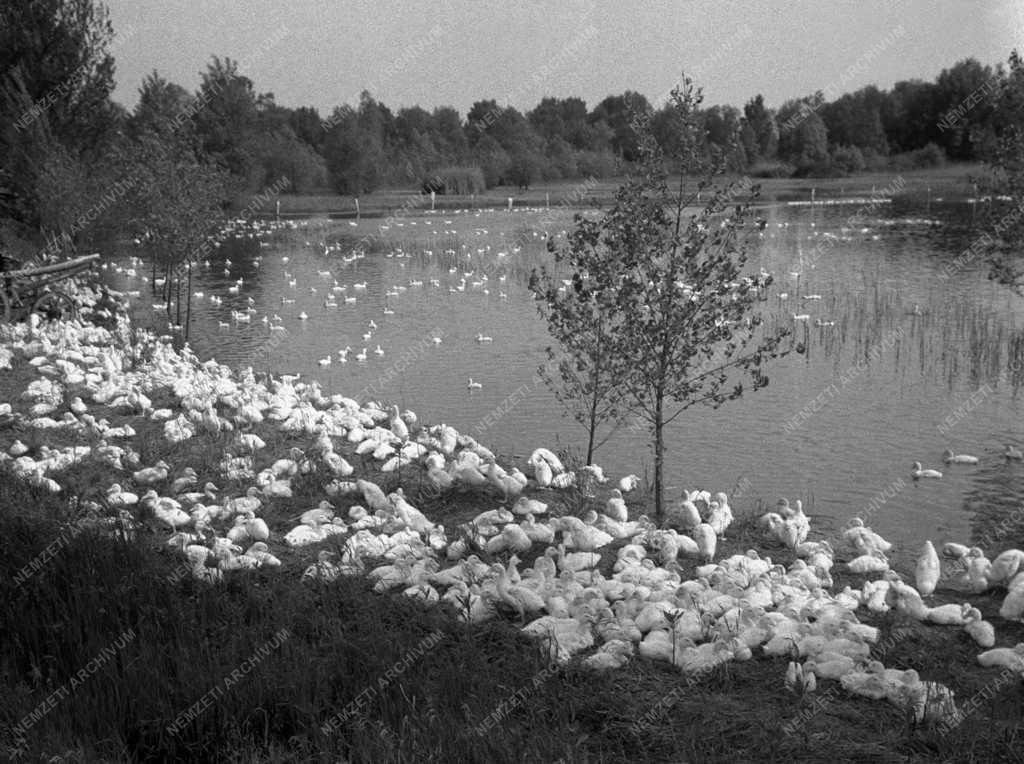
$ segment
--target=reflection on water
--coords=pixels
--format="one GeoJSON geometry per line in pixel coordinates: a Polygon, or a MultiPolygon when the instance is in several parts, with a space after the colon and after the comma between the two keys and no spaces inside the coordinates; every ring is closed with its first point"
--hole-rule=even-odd
{"type": "MultiPolygon", "coordinates": [[[[774,205],[759,211],[768,222],[751,252],[750,267],[768,269],[777,278],[764,308],[770,323],[787,322],[807,352],[790,355],[768,370],[771,385],[715,411],[691,408],[668,432],[667,476],[673,492],[685,487],[727,489],[744,480],[746,501],[801,496],[823,523],[841,525],[856,513],[868,513],[872,526],[895,539],[911,542],[982,537],[1024,498],[1024,468],[1000,458],[1006,443],[1024,444],[1020,389],[1024,379],[1024,301],[987,281],[984,262],[960,257],[977,234],[956,208],[893,212],[882,207],[858,214],[842,207],[811,208],[774,205]],[[908,478],[912,461],[946,471],[944,480],[916,483],[908,478]],[[940,457],[946,448],[981,457],[980,467],[944,466],[940,457]],[[871,500],[902,477],[906,485],[880,507],[871,500]]],[[[230,364],[317,378],[328,392],[391,400],[416,411],[423,421],[451,423],[511,458],[538,446],[579,445],[583,435],[534,374],[550,341],[525,286],[531,269],[549,259],[543,240],[571,226],[569,213],[518,209],[515,213],[453,211],[409,217],[387,224],[314,222],[263,241],[228,242],[195,276],[193,344],[198,353],[230,364]],[[359,240],[369,247],[365,257],[352,257],[350,247],[359,240]],[[233,311],[247,311],[248,322],[233,320],[233,311]],[[483,387],[468,390],[470,377],[483,387]]],[[[650,461],[645,433],[624,427],[598,452],[598,461],[614,476],[641,471],[650,461]]],[[[137,309],[140,320],[155,320],[145,278],[111,274],[121,288],[142,290],[137,309]]]]}

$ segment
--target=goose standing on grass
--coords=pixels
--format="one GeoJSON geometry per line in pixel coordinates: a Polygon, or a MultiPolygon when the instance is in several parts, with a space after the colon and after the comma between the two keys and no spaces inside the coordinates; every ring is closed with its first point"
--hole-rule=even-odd
{"type": "Polygon", "coordinates": [[[932,469],[923,469],[921,462],[914,462],[912,469],[912,477],[916,480],[922,478],[942,478],[943,476],[942,472],[932,469]]]}
{"type": "Polygon", "coordinates": [[[935,591],[940,575],[940,561],[931,540],[926,540],[921,555],[917,561],[915,570],[916,586],[921,596],[929,596],[935,591]]]}
{"type": "Polygon", "coordinates": [[[398,405],[393,405],[390,420],[390,428],[392,432],[399,440],[404,441],[408,440],[409,436],[409,431],[408,426],[401,416],[398,405]]]}
{"type": "Polygon", "coordinates": [[[701,523],[695,527],[691,535],[697,544],[700,556],[707,562],[713,559],[715,555],[717,544],[717,536],[713,528],[706,523],[701,523]]]}
{"type": "Polygon", "coordinates": [[[964,454],[954,454],[952,450],[948,449],[943,452],[943,459],[946,464],[956,464],[977,465],[979,461],[978,457],[964,454]]]}
{"type": "Polygon", "coordinates": [[[544,600],[536,592],[524,585],[515,585],[511,583],[507,569],[499,563],[494,563],[491,567],[491,571],[497,575],[495,582],[495,590],[498,596],[499,600],[514,608],[519,615],[521,620],[525,620],[525,615],[539,612],[545,609],[544,600]]]}
{"type": "Polygon", "coordinates": [[[994,628],[991,623],[983,620],[981,612],[976,608],[965,603],[964,615],[967,622],[964,627],[965,631],[977,642],[979,646],[986,648],[992,648],[995,644],[995,635],[994,628]]]}
{"type": "Polygon", "coordinates": [[[542,488],[546,488],[550,487],[554,477],[554,474],[549,463],[545,460],[540,458],[535,459],[531,456],[529,463],[533,468],[534,478],[538,486],[542,488]]]}
{"type": "Polygon", "coordinates": [[[620,489],[616,488],[611,491],[611,497],[606,501],[605,514],[618,522],[626,522],[628,519],[628,510],[620,489]]]}
{"type": "Polygon", "coordinates": [[[640,484],[640,479],[634,473],[621,478],[618,485],[619,490],[625,493],[635,490],[640,484]]]}

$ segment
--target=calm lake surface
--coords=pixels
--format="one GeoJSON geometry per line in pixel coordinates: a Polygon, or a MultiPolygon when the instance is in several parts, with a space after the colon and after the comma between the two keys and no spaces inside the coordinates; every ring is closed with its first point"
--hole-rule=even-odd
{"type": "MultiPolygon", "coordinates": [[[[768,223],[752,246],[750,264],[776,276],[763,310],[774,321],[790,323],[807,349],[769,366],[770,386],[714,410],[695,408],[682,415],[668,432],[667,477],[671,499],[684,487],[739,492],[733,503],[741,510],[782,497],[801,498],[826,536],[856,515],[915,555],[922,540],[983,540],[990,549],[1020,545],[1020,522],[1009,535],[992,529],[1024,500],[1024,464],[1002,459],[1006,444],[1024,445],[1024,404],[1021,397],[1024,301],[987,280],[984,261],[953,262],[983,231],[971,223],[970,207],[938,204],[912,210],[856,202],[826,206],[774,204],[758,210],[768,223]],[[943,465],[945,448],[980,457],[978,467],[943,465]],[[913,461],[944,471],[944,479],[915,481],[909,477],[913,461]],[[808,321],[793,321],[792,314],[809,314],[808,321]]],[[[311,221],[264,238],[228,240],[194,276],[192,345],[203,358],[319,380],[326,392],[396,402],[428,423],[447,422],[509,458],[527,456],[535,446],[585,445],[585,435],[534,376],[550,340],[525,287],[530,268],[548,260],[542,236],[571,226],[571,213],[544,210],[412,212],[393,220],[311,221]],[[286,331],[273,333],[260,319],[277,315],[286,331]],[[370,252],[352,259],[351,247],[362,238],[370,252]],[[247,324],[232,317],[249,307],[254,309],[247,324]],[[467,390],[468,378],[483,384],[481,389],[467,390]],[[352,347],[342,364],[337,350],[352,347]]],[[[615,479],[651,464],[646,432],[625,427],[597,452],[596,460],[615,479]]],[[[107,269],[116,287],[141,292],[134,301],[138,320],[166,330],[164,315],[154,310],[145,265],[133,276],[107,269]]]]}

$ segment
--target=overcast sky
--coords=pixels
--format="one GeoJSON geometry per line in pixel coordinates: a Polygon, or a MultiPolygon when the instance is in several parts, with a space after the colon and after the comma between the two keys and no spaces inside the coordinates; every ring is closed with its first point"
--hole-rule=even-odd
{"type": "Polygon", "coordinates": [[[418,104],[426,108],[450,104],[464,115],[474,101],[491,97],[525,111],[546,95],[583,97],[590,108],[607,95],[635,89],[654,101],[667,92],[683,69],[705,88],[706,102],[739,105],[761,92],[770,106],[822,89],[830,98],[872,83],[884,88],[906,78],[932,79],[943,69],[968,56],[990,65],[1006,60],[1012,47],[1024,49],[1024,0],[762,0],[758,2],[606,2],[595,0],[561,0],[549,3],[488,0],[273,0],[108,0],[117,38],[112,46],[117,65],[116,100],[132,109],[143,77],[154,69],[193,92],[212,54],[239,60],[258,92],[273,92],[279,105],[313,105],[326,117],[335,104],[355,103],[364,88],[392,109],[418,104]]]}

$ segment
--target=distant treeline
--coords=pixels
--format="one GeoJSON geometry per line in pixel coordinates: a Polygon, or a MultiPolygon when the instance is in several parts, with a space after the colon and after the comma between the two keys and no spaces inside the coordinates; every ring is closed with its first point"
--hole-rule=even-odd
{"type": "MultiPolygon", "coordinates": [[[[476,101],[465,116],[452,107],[390,109],[364,90],[358,104],[338,106],[327,116],[310,107],[289,108],[277,105],[274,93],[259,94],[231,60],[213,59],[195,96],[153,74],[143,85],[138,106],[127,122],[143,123],[164,120],[196,99],[206,105],[195,116],[195,131],[204,148],[254,190],[286,175],[295,193],[329,189],[345,194],[366,194],[380,187],[431,184],[434,190],[467,193],[499,185],[528,186],[534,182],[621,174],[637,156],[637,137],[630,123],[634,113],[648,113],[655,136],[665,146],[673,140],[667,104],[652,107],[644,95],[630,91],[607,97],[591,108],[579,97],[546,97],[524,114],[493,99],[476,101]],[[435,175],[450,181],[437,187],[435,175]]],[[[741,108],[720,105],[702,109],[705,153],[725,155],[732,169],[761,176],[842,175],[864,170],[931,166],[946,160],[981,161],[1001,126],[991,98],[1004,72],[969,58],[940,73],[934,82],[901,81],[889,91],[869,86],[827,102],[820,92],[770,109],[759,94],[741,108]]]]}
{"type": "MultiPolygon", "coordinates": [[[[90,0],[49,0],[43,3],[0,3],[0,251],[32,251],[43,238],[54,256],[107,229],[151,242],[165,264],[184,259],[240,196],[335,192],[361,196],[383,187],[418,188],[439,193],[470,194],[501,185],[528,187],[535,182],[616,176],[627,172],[639,156],[637,119],[649,125],[652,136],[670,153],[678,140],[668,106],[631,91],[606,97],[591,108],[579,97],[546,97],[525,113],[492,99],[476,101],[465,116],[450,106],[389,108],[364,91],[357,104],[338,106],[325,116],[313,108],[279,106],[274,93],[260,93],[234,60],[212,57],[194,93],[154,72],[142,82],[137,103],[130,112],[113,100],[115,32],[104,4],[90,0]]],[[[756,176],[831,175],[989,158],[997,138],[1007,131],[1007,72],[968,58],[941,72],[933,82],[903,81],[886,91],[872,86],[827,101],[821,92],[770,109],[759,94],[742,106],[700,106],[697,154],[725,161],[731,170],[756,176]]]]}

